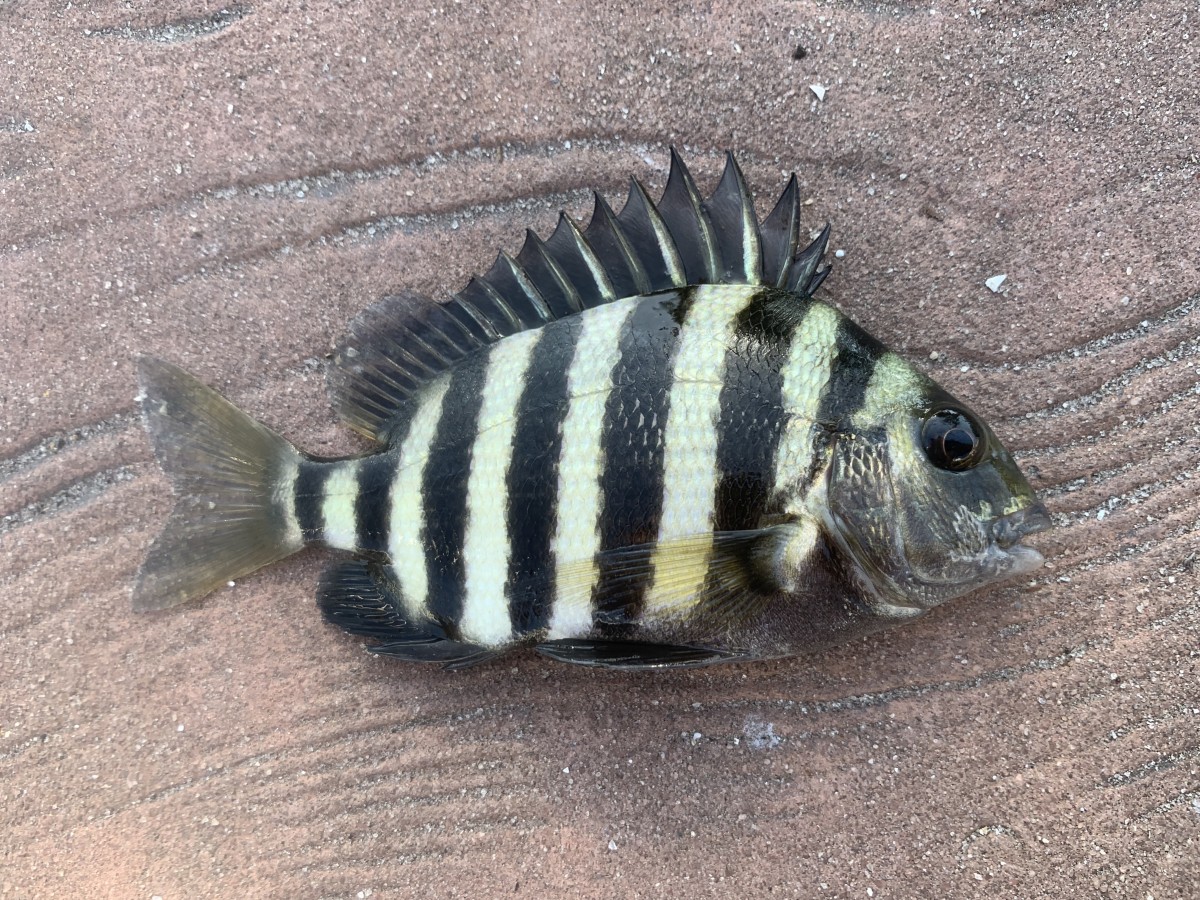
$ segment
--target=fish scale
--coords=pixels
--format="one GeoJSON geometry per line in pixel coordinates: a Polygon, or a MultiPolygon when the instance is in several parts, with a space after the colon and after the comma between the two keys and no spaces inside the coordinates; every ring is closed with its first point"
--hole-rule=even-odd
{"type": "Polygon", "coordinates": [[[666,191],[656,205],[636,180],[619,215],[598,194],[591,223],[582,231],[566,214],[545,242],[531,232],[516,257],[505,254],[444,305],[402,292],[362,312],[334,354],[328,378],[336,411],[378,449],[346,460],[306,456],[178,368],[150,357],[139,360],[143,413],[158,459],[175,484],[178,504],[138,575],[133,597],[137,610],[175,606],[313,543],[348,553],[322,579],[317,602],[328,621],[379,642],[371,649],[398,658],[462,667],[526,645],[565,662],[625,668],[692,666],[813,651],[917,616],[948,599],[1039,566],[1042,558],[1019,540],[1048,526],[1047,514],[1015,463],[980,417],[813,293],[830,271],[820,267],[830,230],[801,247],[798,185],[793,175],[771,214],[760,223],[742,173],[731,155],[716,191],[706,200],[674,151],[666,191]]]}

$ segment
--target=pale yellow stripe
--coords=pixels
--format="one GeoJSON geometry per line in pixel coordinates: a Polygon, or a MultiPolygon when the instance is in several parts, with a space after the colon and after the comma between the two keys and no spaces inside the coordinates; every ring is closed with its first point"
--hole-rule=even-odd
{"type": "Polygon", "coordinates": [[[466,589],[460,627],[463,639],[484,646],[499,646],[512,640],[511,618],[505,592],[511,548],[507,524],[507,475],[512,455],[517,412],[532,351],[543,331],[536,330],[517,333],[494,345],[490,352],[480,408],[478,431],[473,448],[467,491],[467,520],[463,547],[466,589]]]}
{"type": "Polygon", "coordinates": [[[735,339],[736,319],[758,292],[753,286],[710,286],[696,287],[693,303],[682,329],[679,347],[675,358],[667,424],[664,436],[664,487],[663,510],[653,562],[652,582],[646,598],[645,617],[650,618],[669,612],[679,612],[698,596],[704,584],[710,558],[717,478],[718,422],[727,351],[735,339]],[[663,577],[666,554],[681,551],[668,545],[684,538],[707,538],[707,547],[692,547],[687,564],[681,569],[677,563],[670,564],[670,578],[663,577]]]}
{"type": "Polygon", "coordinates": [[[274,489],[274,500],[282,510],[285,525],[283,541],[286,547],[303,547],[303,536],[296,511],[295,494],[295,483],[299,473],[298,460],[291,453],[281,463],[280,475],[274,489]]]}
{"type": "Polygon", "coordinates": [[[321,508],[324,542],[330,547],[348,550],[356,549],[357,539],[356,504],[359,489],[357,476],[358,460],[349,460],[330,464],[336,467],[325,481],[321,508]]]}
{"type": "Polygon", "coordinates": [[[421,396],[407,435],[401,446],[395,481],[392,486],[388,552],[404,598],[407,614],[418,619],[427,616],[428,577],[425,553],[421,538],[424,522],[424,510],[421,491],[423,476],[442,411],[443,402],[449,383],[449,376],[443,376],[429,385],[421,396]]]}
{"type": "Polygon", "coordinates": [[[824,388],[829,382],[837,353],[836,339],[839,317],[837,312],[823,303],[813,302],[793,337],[789,358],[782,370],[782,399],[788,418],[777,450],[775,464],[775,493],[790,503],[789,511],[796,512],[804,498],[798,495],[799,482],[805,477],[812,462],[813,446],[813,428],[824,388]]]}
{"type": "Polygon", "coordinates": [[[601,502],[599,480],[603,470],[601,449],[605,407],[612,388],[611,372],[619,360],[619,339],[623,324],[635,308],[638,298],[629,298],[587,310],[580,317],[582,328],[568,375],[569,408],[563,424],[562,447],[558,477],[557,527],[552,546],[556,563],[556,594],[549,626],[549,640],[582,635],[591,630],[593,610],[591,594],[599,573],[593,560],[600,547],[599,520],[601,502]]]}
{"type": "Polygon", "coordinates": [[[911,365],[893,352],[886,352],[878,360],[865,393],[863,405],[854,415],[852,421],[855,426],[864,428],[883,424],[890,413],[900,409],[910,409],[921,401],[925,380],[911,365]]]}

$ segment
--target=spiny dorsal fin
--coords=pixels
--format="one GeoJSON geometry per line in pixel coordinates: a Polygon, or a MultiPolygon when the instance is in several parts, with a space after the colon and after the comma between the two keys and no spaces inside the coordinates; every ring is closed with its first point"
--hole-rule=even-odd
{"type": "Polygon", "coordinates": [[[799,242],[799,214],[800,210],[798,182],[794,173],[790,177],[786,187],[772,211],[760,226],[763,283],[782,288],[799,242]]]}
{"type": "Polygon", "coordinates": [[[831,267],[818,271],[817,268],[825,254],[830,234],[830,225],[827,223],[816,239],[797,255],[791,265],[786,271],[784,288],[806,296],[811,296],[828,274],[831,267]]]}
{"type": "Polygon", "coordinates": [[[690,284],[712,283],[719,279],[720,265],[716,239],[701,197],[692,176],[676,151],[672,147],[670,172],[665,190],[659,205],[659,210],[673,237],[690,284]]]}
{"type": "Polygon", "coordinates": [[[384,441],[399,411],[415,391],[471,353],[509,336],[620,298],[702,283],[770,284],[810,296],[830,270],[817,270],[828,242],[828,228],[800,253],[798,186],[794,175],[770,215],[760,226],[745,179],[732,154],[727,154],[725,169],[716,191],[704,201],[680,156],[672,148],[669,178],[660,203],[653,203],[638,180],[631,180],[627,201],[618,215],[598,193],[589,226],[583,231],[563,212],[554,232],[544,242],[530,231],[516,259],[501,251],[488,273],[476,277],[447,303],[440,305],[411,293],[387,298],[358,316],[334,354],[329,380],[335,408],[352,427],[369,437],[384,441]]]}
{"type": "Polygon", "coordinates": [[[722,267],[719,279],[721,283],[762,283],[761,243],[757,218],[752,199],[740,169],[731,153],[727,153],[725,169],[717,189],[704,206],[714,226],[722,267]]]}
{"type": "Polygon", "coordinates": [[[593,247],[614,288],[617,297],[636,296],[650,291],[650,279],[632,246],[630,237],[620,223],[605,199],[598,192],[594,194],[594,204],[592,217],[584,236],[593,247]]]}

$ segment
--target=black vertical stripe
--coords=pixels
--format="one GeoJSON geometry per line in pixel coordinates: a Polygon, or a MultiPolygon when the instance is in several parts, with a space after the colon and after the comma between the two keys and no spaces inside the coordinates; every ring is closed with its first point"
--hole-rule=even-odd
{"type": "Polygon", "coordinates": [[[810,467],[802,483],[808,485],[815,479],[825,460],[827,450],[837,433],[849,429],[851,419],[864,405],[866,393],[877,362],[886,349],[881,343],[847,318],[841,316],[836,335],[837,353],[827,382],[823,389],[815,419],[817,425],[810,467]]]}
{"type": "Polygon", "coordinates": [[[613,389],[606,402],[601,447],[604,468],[600,478],[600,547],[598,580],[593,592],[597,622],[610,638],[628,634],[643,608],[651,570],[649,566],[637,578],[615,572],[615,563],[608,551],[636,545],[655,545],[659,531],[663,507],[664,439],[669,410],[673,360],[679,344],[680,329],[694,298],[693,289],[681,289],[643,299],[625,322],[619,340],[619,360],[613,371],[613,389]]]}
{"type": "Polygon", "coordinates": [[[416,401],[409,401],[393,417],[388,426],[388,451],[365,458],[360,462],[357,475],[358,493],[356,500],[355,514],[358,547],[363,550],[385,552],[389,545],[391,522],[391,486],[395,478],[401,447],[408,434],[417,406],[416,401]]]}
{"type": "Polygon", "coordinates": [[[395,476],[399,450],[393,450],[365,458],[360,461],[357,471],[358,492],[355,507],[355,519],[357,530],[357,547],[362,550],[383,552],[387,550],[390,530],[390,488],[395,476]]]}
{"type": "Polygon", "coordinates": [[[464,542],[467,517],[467,498],[472,452],[475,441],[489,354],[483,351],[464,360],[453,370],[422,481],[422,506],[425,520],[420,538],[425,551],[428,579],[428,609],[452,638],[457,638],[457,627],[462,612],[465,590],[464,542]]]}
{"type": "Polygon", "coordinates": [[[717,478],[714,508],[714,530],[718,532],[757,529],[768,509],[775,477],[774,462],[786,418],[783,402],[783,368],[788,359],[793,336],[811,302],[793,293],[762,288],[736,319],[734,337],[726,358],[726,369],[720,396],[720,409],[717,427],[717,478]]]}
{"type": "Polygon", "coordinates": [[[568,375],[583,323],[576,316],[547,324],[533,349],[517,409],[512,458],[506,478],[508,503],[506,524],[510,542],[510,556],[507,587],[511,620],[516,637],[547,627],[555,581],[555,563],[552,547],[558,519],[558,483],[563,424],[570,406],[568,375]]]}
{"type": "Polygon", "coordinates": [[[849,421],[863,406],[867,389],[879,358],[887,350],[881,343],[848,319],[842,317],[837,332],[837,354],[830,377],[820,401],[817,418],[820,423],[842,431],[849,426],[849,421]]]}
{"type": "Polygon", "coordinates": [[[330,461],[303,460],[299,465],[294,487],[294,501],[297,520],[305,543],[322,540],[324,523],[322,509],[325,482],[334,469],[330,461]]]}

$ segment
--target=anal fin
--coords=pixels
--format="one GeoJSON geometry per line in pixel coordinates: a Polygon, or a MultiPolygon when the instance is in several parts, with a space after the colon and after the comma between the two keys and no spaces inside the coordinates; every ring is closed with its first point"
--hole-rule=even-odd
{"type": "Polygon", "coordinates": [[[586,666],[630,670],[689,668],[733,661],[745,657],[737,652],[697,646],[655,644],[632,641],[606,640],[562,639],[540,643],[535,648],[540,654],[557,661],[586,666]]]}
{"type": "Polygon", "coordinates": [[[385,565],[369,558],[356,558],[337,563],[326,570],[318,590],[318,603],[325,620],[351,633],[380,640],[384,643],[370,647],[371,652],[414,662],[437,662],[449,669],[464,668],[487,660],[497,655],[497,651],[479,645],[453,640],[438,623],[429,620],[413,621],[406,617],[398,585],[388,576],[385,565]]]}

